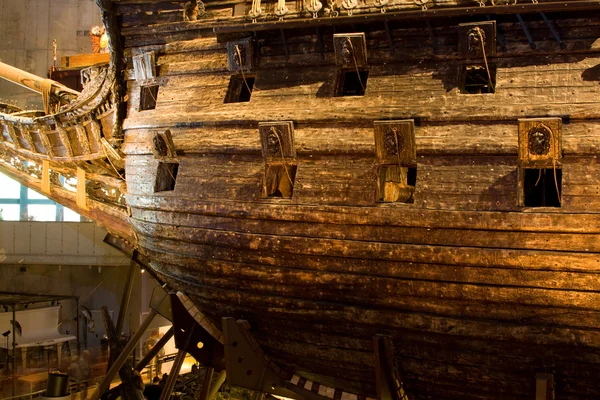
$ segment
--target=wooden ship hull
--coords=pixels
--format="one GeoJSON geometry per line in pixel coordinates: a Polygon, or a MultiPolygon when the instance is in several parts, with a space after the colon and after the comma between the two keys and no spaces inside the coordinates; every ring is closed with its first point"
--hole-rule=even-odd
{"type": "MultiPolygon", "coordinates": [[[[101,1],[112,36],[114,81],[127,80],[125,103],[110,103],[123,132],[115,130],[113,150],[122,156],[126,180],[125,203],[101,201],[95,218],[141,253],[159,280],[188,297],[205,318],[203,324],[219,331],[224,317],[246,320],[260,351],[285,378],[316,396],[340,399],[383,397],[381,371],[393,371],[392,399],[527,399],[539,394],[541,381],[559,399],[600,399],[600,285],[599,108],[600,6],[593,2],[575,1],[478,5],[476,1],[343,3],[333,7],[313,2],[288,4],[282,21],[274,17],[282,2],[263,4],[261,10],[242,1],[211,1],[188,13],[185,1],[101,1]],[[372,337],[391,338],[384,368],[372,337]],[[116,60],[125,56],[128,64],[118,67],[116,60]]],[[[33,158],[10,136],[6,116],[3,149],[20,158],[33,158]]],[[[5,162],[1,168],[32,187],[41,188],[41,179],[21,176],[5,162]]],[[[83,168],[71,155],[69,160],[48,156],[53,164],[83,168]]],[[[121,169],[116,173],[88,174],[84,182],[104,176],[119,182],[121,169]]],[[[101,160],[116,161],[118,155],[102,154],[101,160]]]]}

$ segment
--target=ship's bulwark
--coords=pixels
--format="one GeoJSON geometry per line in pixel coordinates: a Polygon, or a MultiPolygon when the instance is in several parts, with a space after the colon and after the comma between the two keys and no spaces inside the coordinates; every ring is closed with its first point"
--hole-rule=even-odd
{"type": "MultiPolygon", "coordinates": [[[[495,75],[490,83],[483,74],[465,79],[466,69],[476,74],[483,60],[466,59],[461,52],[459,23],[489,21],[475,2],[468,5],[451,2],[431,4],[429,15],[416,6],[390,3],[387,23],[368,2],[353,12],[367,19],[318,18],[303,23],[296,5],[274,30],[261,19],[239,34],[246,21],[242,5],[224,1],[209,2],[200,20],[183,22],[182,2],[123,0],[115,4],[127,59],[128,95],[124,145],[129,220],[136,233],[127,238],[149,259],[159,278],[188,295],[218,327],[223,317],[245,318],[264,352],[282,366],[292,367],[297,375],[360,395],[376,396],[373,335],[389,335],[393,338],[396,359],[409,399],[532,399],[536,393],[536,373],[553,373],[557,399],[600,399],[600,282],[600,217],[598,145],[600,16],[595,10],[550,12],[558,3],[516,6],[523,14],[523,26],[508,5],[486,8],[485,13],[496,22],[496,47],[485,61],[495,75]],[[360,70],[363,96],[335,96],[345,89],[341,77],[358,69],[336,66],[333,34],[364,31],[368,63],[360,70]],[[156,69],[151,88],[136,78],[131,57],[153,50],[156,69]],[[415,139],[383,149],[377,148],[375,122],[415,139]],[[229,71],[228,42],[238,43],[239,59],[255,64],[243,74],[229,71]],[[389,201],[388,187],[410,187],[404,203],[389,201]],[[243,36],[251,36],[255,57],[246,58],[243,36]],[[260,137],[273,133],[274,154],[260,137]],[[294,183],[278,190],[270,190],[287,179],[294,183]],[[413,148],[415,160],[400,159],[413,148]],[[532,200],[540,185],[546,189],[532,200]]],[[[562,2],[560,7],[585,6],[586,2],[562,2]]],[[[473,32],[490,37],[489,24],[473,32]]],[[[266,16],[272,4],[262,4],[266,16]]]]}
{"type": "Polygon", "coordinates": [[[600,29],[597,16],[570,15],[557,22],[566,49],[562,50],[540,17],[526,22],[537,48],[532,51],[514,15],[497,18],[506,48],[494,60],[496,94],[460,94],[460,65],[457,25],[474,19],[435,21],[431,31],[423,20],[390,24],[395,52],[391,55],[383,23],[339,28],[336,32],[367,31],[368,77],[365,96],[336,97],[339,69],[334,63],[332,27],[320,27],[325,54],[321,59],[319,39],[314,29],[286,31],[285,44],[279,31],[258,33],[258,65],[246,75],[255,79],[250,102],[224,104],[232,73],[228,71],[226,36],[221,44],[210,32],[210,20],[231,10],[214,2],[207,19],[185,25],[168,21],[148,29],[141,25],[122,28],[127,48],[151,45],[156,55],[159,89],[155,110],[136,111],[138,83],[131,80],[126,136],[128,199],[139,244],[161,278],[188,294],[217,325],[224,316],[247,319],[263,350],[279,364],[292,367],[309,379],[360,394],[375,396],[375,362],[372,337],[377,334],[391,335],[407,393],[411,399],[533,399],[537,372],[554,373],[558,398],[599,398],[600,386],[593,380],[600,359],[599,312],[600,219],[596,176],[600,169],[597,157],[598,79],[594,74],[600,58],[595,45],[600,29]],[[519,118],[567,117],[562,119],[561,207],[537,209],[519,206],[519,118]],[[375,153],[373,121],[415,118],[416,182],[413,204],[377,204],[379,164],[375,153]],[[295,173],[292,199],[265,198],[265,168],[257,122],[265,121],[294,121],[295,173]],[[152,136],[170,128],[179,162],[174,190],[156,193],[154,178],[160,162],[152,153],[152,136]]]}

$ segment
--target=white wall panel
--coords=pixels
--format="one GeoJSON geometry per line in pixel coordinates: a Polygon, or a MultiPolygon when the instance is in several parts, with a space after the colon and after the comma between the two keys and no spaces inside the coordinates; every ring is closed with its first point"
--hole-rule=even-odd
{"type": "Polygon", "coordinates": [[[125,257],[118,251],[103,243],[106,231],[90,222],[20,222],[0,221],[0,249],[4,248],[6,259],[0,263],[9,264],[19,264],[76,265],[124,265],[126,261],[125,257]]]}

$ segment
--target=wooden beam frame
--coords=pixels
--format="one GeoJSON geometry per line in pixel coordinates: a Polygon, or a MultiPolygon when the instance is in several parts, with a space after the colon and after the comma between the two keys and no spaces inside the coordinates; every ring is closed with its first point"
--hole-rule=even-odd
{"type": "Polygon", "coordinates": [[[373,336],[373,343],[375,356],[376,378],[377,400],[409,400],[405,392],[403,386],[403,382],[397,364],[394,359],[394,353],[392,340],[390,336],[380,335],[373,336]]]}

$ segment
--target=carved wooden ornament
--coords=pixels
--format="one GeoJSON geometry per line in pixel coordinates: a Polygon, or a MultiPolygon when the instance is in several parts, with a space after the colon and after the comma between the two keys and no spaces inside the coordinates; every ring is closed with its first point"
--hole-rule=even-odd
{"type": "Polygon", "coordinates": [[[364,33],[343,33],[339,34],[334,34],[334,47],[336,64],[345,68],[365,67],[367,64],[367,57],[366,38],[364,33]]]}
{"type": "Polygon", "coordinates": [[[549,166],[553,164],[553,160],[557,161],[562,158],[562,139],[561,128],[562,122],[561,118],[541,118],[537,119],[519,119],[519,162],[526,165],[539,164],[549,166]]]}
{"type": "Polygon", "coordinates": [[[416,152],[414,126],[414,120],[408,120],[384,121],[374,121],[374,128],[376,155],[378,162],[382,164],[394,164],[411,165],[416,164],[416,152]]]}
{"type": "Polygon", "coordinates": [[[228,64],[228,71],[239,71],[243,69],[249,71],[254,68],[254,52],[252,38],[246,38],[241,40],[228,42],[227,44],[228,64]]]}
{"type": "Polygon", "coordinates": [[[293,128],[293,121],[276,121],[274,122],[263,122],[259,123],[259,132],[261,140],[263,158],[267,161],[281,161],[295,158],[296,156],[294,145],[293,128]]]}
{"type": "Polygon", "coordinates": [[[175,147],[170,130],[166,130],[165,132],[156,132],[152,138],[152,150],[155,158],[165,161],[177,161],[177,155],[175,147]]]}
{"type": "Polygon", "coordinates": [[[482,38],[486,57],[492,57],[496,55],[496,21],[487,21],[481,22],[459,24],[459,52],[460,56],[469,59],[480,59],[483,63],[483,54],[481,42],[482,38]]]}

